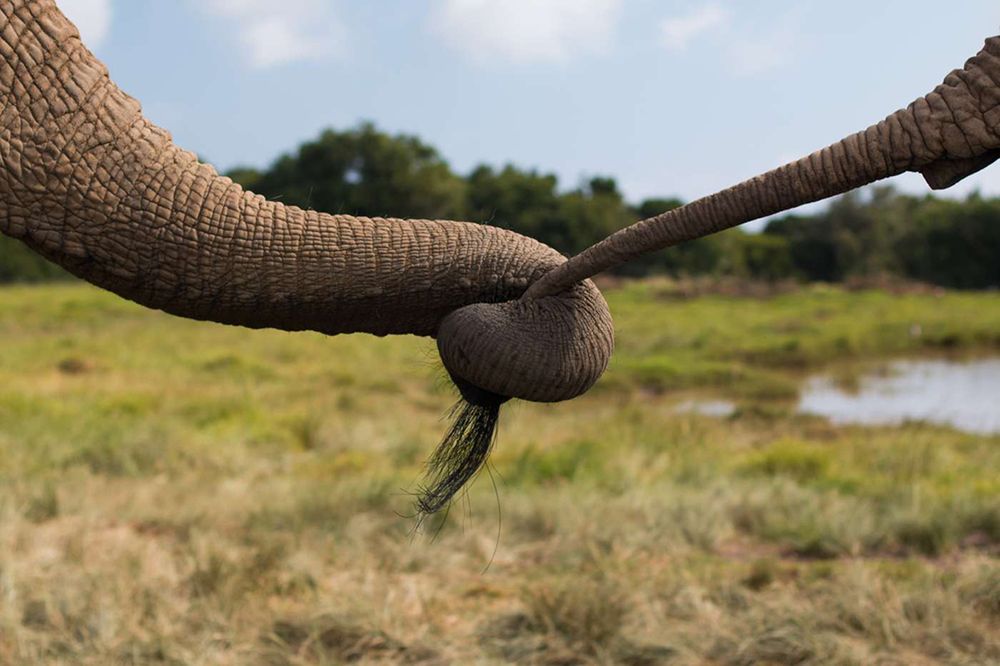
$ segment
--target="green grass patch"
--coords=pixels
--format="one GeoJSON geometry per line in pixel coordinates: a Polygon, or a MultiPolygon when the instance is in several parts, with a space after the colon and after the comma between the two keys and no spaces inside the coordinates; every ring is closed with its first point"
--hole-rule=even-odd
{"type": "Polygon", "coordinates": [[[796,393],[806,373],[823,371],[847,386],[870,366],[903,356],[987,354],[1000,348],[1000,294],[851,292],[821,285],[760,299],[716,295],[682,298],[660,280],[626,285],[606,293],[616,321],[617,351],[607,374],[588,395],[561,405],[512,404],[505,408],[492,462],[496,491],[486,472],[453,504],[449,516],[417,524],[411,512],[424,463],[446,428],[442,418],[455,398],[442,377],[432,340],[252,331],[168,317],[79,284],[0,289],[0,574],[7,602],[0,607],[0,663],[325,663],[356,662],[701,663],[993,663],[1000,660],[997,636],[1000,524],[1000,439],[921,424],[892,427],[841,427],[795,412],[796,393]],[[731,401],[736,411],[722,418],[676,409],[695,399],[731,401]]]}

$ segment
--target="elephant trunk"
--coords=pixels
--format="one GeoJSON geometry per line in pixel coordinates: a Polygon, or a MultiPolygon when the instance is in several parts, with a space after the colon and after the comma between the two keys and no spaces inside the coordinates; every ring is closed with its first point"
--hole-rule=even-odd
{"type": "Polygon", "coordinates": [[[562,264],[533,284],[522,297],[529,300],[556,294],[574,284],[648,253],[845,192],[906,171],[920,171],[935,190],[948,187],[1000,158],[1000,37],[991,37],[980,53],[968,61],[963,69],[954,71],[932,92],[876,124],[801,159],[674,210],[637,223],[619,231],[562,264]]]}
{"type": "Polygon", "coordinates": [[[462,222],[366,218],[318,213],[276,203],[246,191],[173,144],[168,133],[146,121],[137,102],[118,89],[52,0],[0,0],[0,229],[84,279],[144,305],[186,317],[247,326],[336,333],[411,334],[437,337],[444,363],[464,392],[547,401],[568,399],[587,389],[604,371],[612,346],[610,314],[598,290],[589,281],[530,308],[513,305],[529,284],[565,260],[556,251],[529,238],[499,228],[462,222]],[[467,306],[501,324],[497,329],[466,331],[467,306]],[[511,358],[479,360],[479,350],[512,347],[518,351],[511,358]]]}

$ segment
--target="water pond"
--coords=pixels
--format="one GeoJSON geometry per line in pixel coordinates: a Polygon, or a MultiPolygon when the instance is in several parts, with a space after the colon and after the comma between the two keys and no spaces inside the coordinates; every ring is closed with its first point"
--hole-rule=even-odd
{"type": "MultiPolygon", "coordinates": [[[[801,387],[797,411],[826,417],[835,424],[895,425],[909,421],[922,421],[951,426],[967,432],[982,434],[1000,434],[1000,357],[967,361],[927,360],[894,361],[879,372],[862,377],[857,386],[849,390],[839,385],[829,376],[819,375],[808,378],[801,387]]],[[[695,399],[676,404],[675,413],[693,413],[720,418],[731,416],[736,410],[736,404],[727,400],[695,399]]]]}
{"type": "Polygon", "coordinates": [[[837,386],[829,377],[817,376],[807,380],[801,391],[798,411],[824,416],[838,424],[889,425],[912,421],[923,421],[951,426],[964,431],[983,434],[1000,433],[1000,357],[968,361],[928,360],[897,361],[889,364],[885,372],[863,377],[857,389],[849,391],[837,386]]]}

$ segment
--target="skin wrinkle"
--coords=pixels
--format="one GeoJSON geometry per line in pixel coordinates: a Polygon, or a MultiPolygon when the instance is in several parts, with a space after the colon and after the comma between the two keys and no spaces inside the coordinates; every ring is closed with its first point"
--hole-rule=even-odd
{"type": "Polygon", "coordinates": [[[842,182],[845,178],[836,172],[836,162],[834,154],[835,152],[832,148],[828,147],[822,151],[822,165],[824,175],[835,182],[842,182]]]}
{"type": "MultiPolygon", "coordinates": [[[[975,98],[978,108],[982,110],[984,117],[1000,104],[1000,60],[988,44],[982,59],[983,65],[972,68],[966,73],[968,86],[975,98]],[[991,102],[985,98],[989,95],[995,101],[991,102]]],[[[987,122],[984,127],[985,131],[993,137],[997,137],[997,131],[987,122]]]]}
{"type": "Polygon", "coordinates": [[[931,111],[929,102],[925,97],[914,102],[913,109],[916,127],[920,133],[923,145],[935,152],[939,152],[941,147],[935,135],[939,132],[939,128],[935,122],[931,111]]]}
{"type": "Polygon", "coordinates": [[[904,113],[898,114],[900,129],[905,137],[905,144],[910,155],[918,155],[922,147],[926,151],[926,144],[919,138],[920,133],[916,126],[913,109],[914,105],[912,103],[904,113]]]}
{"type": "MultiPolygon", "coordinates": [[[[983,96],[984,91],[993,82],[984,71],[977,69],[967,74],[967,83],[969,91],[974,97],[978,108],[983,109],[984,118],[989,108],[983,96]]],[[[989,126],[985,125],[984,130],[989,134],[989,126]]],[[[978,148],[984,148],[981,144],[978,148]]],[[[991,134],[995,137],[997,135],[991,134]]]]}
{"type": "MultiPolygon", "coordinates": [[[[946,126],[943,128],[946,132],[948,127],[954,127],[957,131],[952,135],[961,136],[967,151],[967,155],[961,155],[962,157],[974,155],[975,153],[966,133],[963,129],[962,125],[956,122],[952,125],[946,126]]],[[[942,93],[940,97],[947,108],[952,118],[959,119],[959,115],[955,108],[954,102],[958,100],[953,100],[951,95],[942,93]]]]}
{"type": "MultiPolygon", "coordinates": [[[[238,256],[219,256],[215,261],[221,272],[218,274],[217,283],[221,287],[213,293],[203,295],[211,299],[215,299],[215,303],[209,307],[218,307],[218,297],[223,293],[240,289],[237,270],[238,256]]],[[[187,232],[190,236],[189,243],[196,244],[200,242],[200,236],[197,225],[183,225],[182,230],[187,232]]],[[[245,206],[241,206],[237,201],[238,209],[233,213],[234,234],[238,234],[238,224],[237,219],[241,211],[245,211],[245,206]]],[[[220,219],[225,220],[229,217],[225,213],[231,209],[232,204],[224,199],[225,205],[220,207],[223,212],[220,219]]],[[[200,263],[192,267],[191,271],[198,272],[208,270],[207,261],[204,265],[200,263]]],[[[224,234],[227,224],[219,224],[220,236],[224,234]]],[[[201,256],[196,259],[203,259],[201,256]]]]}

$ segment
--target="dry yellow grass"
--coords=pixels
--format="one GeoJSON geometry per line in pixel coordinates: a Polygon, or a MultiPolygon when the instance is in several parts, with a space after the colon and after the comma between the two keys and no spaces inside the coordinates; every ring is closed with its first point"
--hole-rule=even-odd
{"type": "Polygon", "coordinates": [[[608,296],[619,323],[620,351],[606,379],[589,395],[565,405],[513,405],[505,412],[493,465],[500,510],[489,475],[484,475],[448,516],[414,535],[409,513],[422,462],[444,430],[441,418],[454,396],[441,384],[430,341],[255,332],[173,319],[78,285],[0,290],[0,662],[73,664],[578,663],[672,664],[995,663],[1000,659],[1000,439],[918,424],[887,428],[842,428],[794,413],[790,400],[805,369],[842,370],[888,355],[950,352],[981,353],[1000,343],[1000,299],[995,295],[846,293],[822,288],[763,300],[709,296],[675,299],[662,284],[646,283],[615,290],[608,296]],[[737,414],[724,420],[672,411],[677,400],[717,393],[739,402],[737,414]],[[922,340],[907,335],[914,320],[922,325],[922,340]]]}

